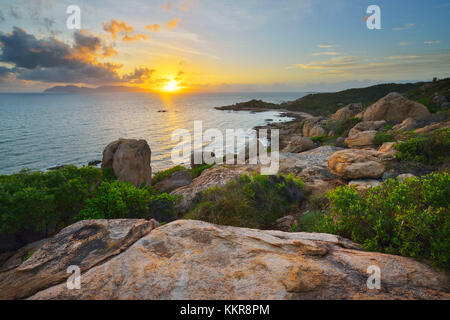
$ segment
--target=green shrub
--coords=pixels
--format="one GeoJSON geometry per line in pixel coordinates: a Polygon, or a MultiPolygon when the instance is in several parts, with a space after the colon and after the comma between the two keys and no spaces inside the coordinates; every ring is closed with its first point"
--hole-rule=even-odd
{"type": "Polygon", "coordinates": [[[173,206],[175,200],[174,196],[167,194],[159,194],[152,188],[148,187],[136,188],[133,184],[116,181],[104,181],[98,188],[93,197],[87,200],[84,207],[79,213],[76,220],[97,219],[114,219],[135,218],[150,219],[156,217],[162,221],[173,221],[175,216],[173,206]]]}
{"type": "Polygon", "coordinates": [[[336,137],[341,136],[347,136],[349,131],[357,124],[362,121],[360,118],[356,117],[352,117],[344,121],[333,120],[328,122],[325,127],[329,131],[335,132],[334,133],[336,137]]]}
{"type": "Polygon", "coordinates": [[[186,168],[182,166],[176,166],[165,170],[157,172],[156,172],[152,178],[152,185],[154,185],[162,181],[170,176],[174,173],[180,171],[186,170],[186,168]]]}
{"type": "Polygon", "coordinates": [[[374,139],[374,143],[377,145],[381,145],[386,142],[391,142],[395,141],[395,139],[394,135],[388,133],[383,131],[378,131],[380,132],[377,132],[374,139]]]}
{"type": "Polygon", "coordinates": [[[207,164],[205,163],[197,167],[193,168],[189,170],[192,178],[194,179],[201,175],[202,172],[207,169],[211,168],[216,164],[207,164]]]}
{"type": "Polygon", "coordinates": [[[158,194],[150,188],[136,188],[132,185],[117,181],[111,172],[90,166],[79,168],[75,166],[66,166],[59,169],[46,172],[32,172],[26,169],[16,174],[0,176],[0,253],[9,250],[14,250],[30,242],[52,236],[63,228],[79,220],[82,215],[85,219],[101,218],[138,217],[154,217],[158,219],[172,219],[173,203],[176,199],[166,194],[158,194]],[[107,208],[101,206],[106,204],[107,208]]]}
{"type": "Polygon", "coordinates": [[[321,136],[317,136],[311,137],[311,140],[316,143],[322,143],[326,141],[328,137],[327,135],[323,135],[321,136]]]}
{"type": "Polygon", "coordinates": [[[337,234],[359,243],[367,250],[379,251],[391,254],[398,254],[419,259],[425,259],[442,268],[449,269],[450,249],[450,223],[449,219],[450,179],[450,173],[433,173],[423,177],[406,179],[402,183],[395,179],[388,180],[378,187],[369,189],[361,194],[356,189],[346,186],[337,188],[329,193],[330,207],[329,214],[324,214],[314,227],[315,231],[337,234]]]}
{"type": "Polygon", "coordinates": [[[450,157],[450,128],[437,130],[427,135],[414,135],[404,142],[396,144],[394,148],[398,151],[396,157],[400,160],[413,161],[428,164],[435,164],[448,161],[450,157]]]}
{"type": "Polygon", "coordinates": [[[204,191],[196,200],[197,205],[184,217],[188,219],[194,219],[206,221],[217,224],[244,227],[264,229],[269,227],[274,224],[277,219],[296,209],[303,198],[302,189],[304,184],[292,175],[284,176],[265,176],[253,174],[249,176],[243,175],[239,179],[230,181],[223,187],[213,187],[204,191]]]}

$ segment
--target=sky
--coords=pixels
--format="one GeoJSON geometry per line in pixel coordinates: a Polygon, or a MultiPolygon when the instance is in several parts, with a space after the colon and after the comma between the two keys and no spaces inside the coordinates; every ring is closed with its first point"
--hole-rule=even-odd
{"type": "Polygon", "coordinates": [[[92,87],[107,85],[136,86],[150,91],[197,92],[289,91],[293,92],[316,91],[333,91],[387,82],[430,81],[433,77],[444,78],[450,76],[450,0],[387,0],[383,1],[345,0],[131,0],[124,1],[104,0],[0,0],[0,92],[38,92],[56,85],[76,85],[92,87]],[[364,21],[369,5],[379,5],[381,12],[381,29],[370,30],[364,21]],[[77,5],[80,9],[81,29],[68,29],[66,22],[70,15],[66,13],[68,5],[77,5]]]}

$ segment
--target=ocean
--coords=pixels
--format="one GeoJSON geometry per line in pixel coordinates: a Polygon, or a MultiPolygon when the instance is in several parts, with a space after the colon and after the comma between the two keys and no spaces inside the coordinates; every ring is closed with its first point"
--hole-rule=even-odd
{"type": "Polygon", "coordinates": [[[271,111],[259,113],[226,111],[215,110],[214,107],[224,106],[253,99],[261,99],[268,102],[279,102],[292,100],[302,97],[305,93],[196,93],[165,95],[150,93],[119,93],[77,94],[17,94],[0,94],[0,174],[10,174],[26,168],[33,170],[46,170],[50,167],[67,164],[82,166],[93,160],[101,160],[103,150],[107,144],[119,138],[146,139],[152,151],[151,165],[154,172],[168,168],[174,165],[171,160],[171,150],[178,143],[171,141],[172,132],[176,129],[186,129],[192,132],[196,120],[202,121],[204,130],[211,128],[219,128],[225,135],[225,129],[240,129],[249,130],[258,125],[263,125],[270,119],[274,122],[285,121],[289,118],[281,117],[279,112],[271,111]]]}

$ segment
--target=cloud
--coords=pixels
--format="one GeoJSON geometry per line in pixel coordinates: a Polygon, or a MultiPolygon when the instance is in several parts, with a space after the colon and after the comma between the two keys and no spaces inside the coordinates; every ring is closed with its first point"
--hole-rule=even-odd
{"type": "Polygon", "coordinates": [[[78,31],[74,33],[73,45],[70,45],[55,38],[47,38],[39,39],[20,28],[14,27],[12,32],[6,34],[0,33],[0,44],[1,50],[0,61],[15,66],[7,70],[1,69],[2,77],[7,73],[14,73],[17,79],[47,82],[78,83],[106,83],[123,82],[140,83],[147,80],[153,72],[146,68],[136,69],[133,73],[120,76],[118,72],[122,65],[99,61],[99,59],[116,54],[115,48],[105,45],[99,37],[86,31],[78,31]]]}
{"type": "Polygon", "coordinates": [[[408,23],[410,24],[406,24],[400,27],[395,27],[391,30],[396,31],[400,31],[410,29],[416,25],[412,23],[408,23]]]}
{"type": "Polygon", "coordinates": [[[160,29],[160,25],[158,24],[153,24],[151,25],[147,25],[146,28],[147,29],[154,32],[158,32],[160,29]]]}
{"type": "Polygon", "coordinates": [[[295,64],[287,67],[287,69],[299,69],[311,75],[324,76],[322,75],[335,76],[347,76],[374,75],[385,76],[387,70],[394,74],[409,74],[416,71],[419,74],[440,72],[450,67],[450,51],[446,51],[438,54],[416,55],[397,55],[380,58],[361,58],[353,56],[338,57],[325,61],[295,64]]]}
{"type": "Polygon", "coordinates": [[[131,36],[127,34],[122,38],[122,41],[129,42],[142,40],[146,40],[147,38],[147,36],[143,34],[136,34],[132,36],[131,36]]]}
{"type": "Polygon", "coordinates": [[[176,18],[172,20],[167,23],[167,27],[170,29],[173,29],[177,27],[180,20],[179,18],[176,18]]]}
{"type": "Polygon", "coordinates": [[[407,42],[399,42],[399,44],[397,45],[402,46],[408,46],[411,44],[407,42]]]}
{"type": "Polygon", "coordinates": [[[312,53],[312,56],[330,56],[341,55],[341,53],[340,52],[330,51],[326,51],[324,52],[318,52],[312,53]]]}
{"type": "Polygon", "coordinates": [[[134,28],[130,25],[126,25],[128,24],[124,21],[120,21],[115,19],[108,22],[102,24],[103,26],[104,31],[110,33],[113,39],[116,40],[118,35],[122,35],[122,36],[121,40],[127,42],[137,41],[142,40],[146,40],[148,36],[141,34],[130,35],[134,30],[134,28]]]}
{"type": "Polygon", "coordinates": [[[420,58],[420,56],[412,55],[395,55],[397,56],[393,56],[385,57],[386,60],[399,60],[412,59],[416,59],[420,58]]]}
{"type": "Polygon", "coordinates": [[[335,47],[332,45],[317,45],[318,48],[326,49],[330,49],[335,47]]]}
{"type": "Polygon", "coordinates": [[[0,23],[4,22],[5,20],[5,18],[2,11],[0,11],[0,23]]]}
{"type": "Polygon", "coordinates": [[[435,40],[437,41],[425,41],[424,44],[431,45],[435,44],[439,44],[442,42],[439,40],[435,40]]]}
{"type": "Polygon", "coordinates": [[[102,24],[103,26],[104,31],[105,31],[111,34],[113,39],[117,39],[117,35],[121,33],[125,34],[125,35],[134,31],[134,27],[127,25],[124,21],[120,21],[115,19],[108,22],[102,24]]]}
{"type": "Polygon", "coordinates": [[[134,72],[127,74],[122,77],[122,80],[129,82],[129,83],[138,84],[146,82],[150,80],[152,76],[155,71],[156,70],[144,67],[139,67],[141,68],[135,68],[134,72]]]}
{"type": "Polygon", "coordinates": [[[18,7],[15,7],[11,6],[10,8],[10,12],[9,12],[12,17],[19,20],[20,18],[21,20],[21,16],[20,11],[18,7]]]}

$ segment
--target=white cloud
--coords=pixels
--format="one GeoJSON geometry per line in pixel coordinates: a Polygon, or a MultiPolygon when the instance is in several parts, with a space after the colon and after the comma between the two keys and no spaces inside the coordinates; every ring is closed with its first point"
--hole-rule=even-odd
{"type": "Polygon", "coordinates": [[[391,30],[397,31],[400,31],[410,29],[416,25],[412,23],[408,23],[410,24],[405,24],[404,26],[400,27],[396,27],[391,30]]]}
{"type": "Polygon", "coordinates": [[[436,44],[440,44],[441,42],[440,40],[437,40],[433,41],[425,41],[424,44],[431,45],[436,44]]]}

